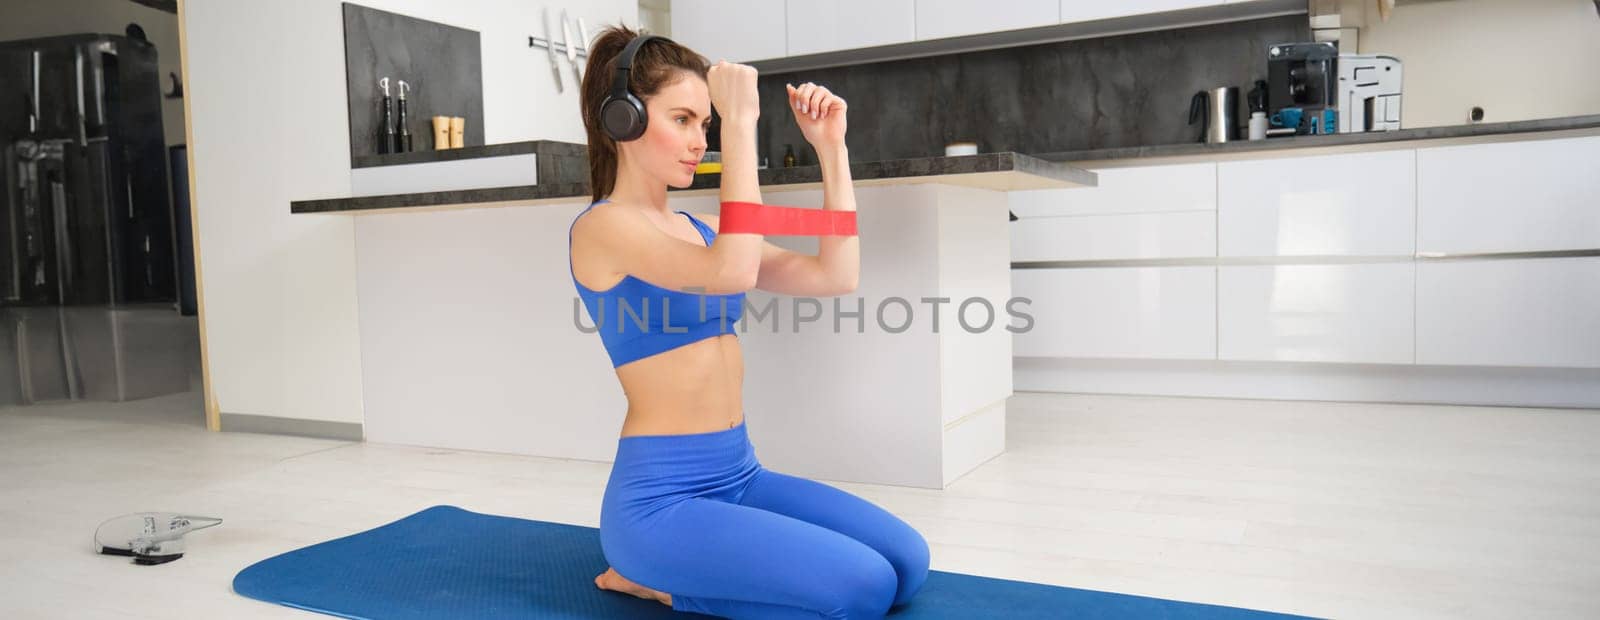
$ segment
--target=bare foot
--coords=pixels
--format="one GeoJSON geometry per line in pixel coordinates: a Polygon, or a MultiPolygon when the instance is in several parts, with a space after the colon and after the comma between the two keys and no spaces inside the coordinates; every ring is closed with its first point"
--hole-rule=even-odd
{"type": "Polygon", "coordinates": [[[608,568],[608,570],[595,578],[595,583],[600,589],[617,591],[633,595],[640,598],[655,600],[669,606],[672,604],[671,595],[639,585],[625,578],[613,568],[608,568]]]}

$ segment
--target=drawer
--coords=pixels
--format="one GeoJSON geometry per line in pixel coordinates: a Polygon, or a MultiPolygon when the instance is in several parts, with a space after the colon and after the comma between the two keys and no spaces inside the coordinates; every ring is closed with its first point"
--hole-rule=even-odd
{"type": "Polygon", "coordinates": [[[1600,137],[1577,138],[1418,149],[1418,251],[1445,254],[1585,249],[1600,248],[1600,137]]]}
{"type": "Polygon", "coordinates": [[[1041,217],[1021,219],[1010,224],[1013,261],[1090,260],[1203,257],[1214,257],[1216,253],[1215,213],[1210,211],[1092,216],[1041,217]]]}
{"type": "Polygon", "coordinates": [[[1092,188],[1057,189],[1015,191],[1008,194],[1010,210],[1020,218],[1083,215],[1150,213],[1186,211],[1214,211],[1216,207],[1216,163],[1097,169],[1093,171],[1097,176],[1097,186],[1092,188]]]}
{"type": "MultiPolygon", "coordinates": [[[[1012,294],[1032,301],[1017,306],[1017,312],[1031,315],[1034,322],[1028,331],[1013,334],[1014,356],[1113,358],[1215,359],[1215,267],[1198,267],[1019,269],[1012,270],[1012,294]]],[[[1023,322],[1012,320],[1012,325],[1023,327],[1023,322]]]]}
{"type": "Polygon", "coordinates": [[[1218,283],[1218,338],[1219,360],[1296,361],[1407,364],[1413,363],[1413,304],[1414,266],[1413,262],[1346,265],[1219,266],[1218,283]]]}
{"type": "Polygon", "coordinates": [[[1422,364],[1600,368],[1600,257],[1539,259],[1424,261],[1417,265],[1417,363],[1422,364]]]}
{"type": "Polygon", "coordinates": [[[1415,250],[1415,152],[1410,150],[1218,163],[1219,256],[1227,257],[1294,256],[1411,256],[1415,250]]]}

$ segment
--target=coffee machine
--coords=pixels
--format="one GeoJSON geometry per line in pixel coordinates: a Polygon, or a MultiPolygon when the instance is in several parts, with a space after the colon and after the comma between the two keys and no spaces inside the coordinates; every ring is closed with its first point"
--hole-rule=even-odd
{"type": "Polygon", "coordinates": [[[1401,62],[1392,56],[1378,55],[1341,54],[1334,44],[1326,42],[1277,44],[1268,48],[1268,76],[1267,109],[1271,126],[1292,129],[1295,134],[1325,134],[1396,130],[1400,128],[1401,62]]]}
{"type": "Polygon", "coordinates": [[[1291,43],[1273,45],[1268,48],[1268,115],[1272,126],[1294,129],[1296,134],[1318,134],[1335,133],[1339,127],[1337,119],[1338,49],[1331,42],[1291,43]]]}

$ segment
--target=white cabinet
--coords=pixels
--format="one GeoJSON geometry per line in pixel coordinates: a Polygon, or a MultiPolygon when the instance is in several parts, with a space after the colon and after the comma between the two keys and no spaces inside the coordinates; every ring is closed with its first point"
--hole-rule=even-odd
{"type": "Polygon", "coordinates": [[[1413,364],[1413,310],[1414,266],[1413,262],[1340,265],[1295,265],[1223,266],[1218,268],[1218,355],[1223,360],[1333,362],[1413,364]]]}
{"type": "Polygon", "coordinates": [[[1127,0],[1117,1],[1095,0],[1060,0],[1060,23],[1069,23],[1185,9],[1224,4],[1224,0],[1127,0]]]}
{"type": "Polygon", "coordinates": [[[1012,261],[1086,260],[1214,257],[1216,249],[1216,167],[1213,163],[1097,169],[1098,185],[1092,188],[1017,191],[1008,194],[1009,207],[1020,219],[1012,224],[1012,261]]]}
{"type": "MultiPolygon", "coordinates": [[[[1013,335],[1013,355],[1031,357],[1215,359],[1215,267],[1154,267],[1144,268],[1013,269],[1011,295],[1032,300],[1017,307],[1017,312],[1033,317],[1031,328],[1013,335]]],[[[1013,320],[1011,324],[1020,329],[1027,323],[1013,320]]]]}
{"type": "Polygon", "coordinates": [[[1600,257],[1538,259],[1426,261],[1418,263],[1417,309],[1417,364],[1600,368],[1600,257]]]}
{"type": "Polygon", "coordinates": [[[787,3],[787,55],[794,56],[908,42],[915,40],[915,0],[876,0],[869,2],[852,2],[844,0],[812,0],[803,2],[795,1],[787,3]]]}
{"type": "Polygon", "coordinates": [[[1600,136],[1418,149],[1418,252],[1451,254],[1600,248],[1600,136]]]}
{"type": "Polygon", "coordinates": [[[1020,218],[1011,224],[1012,261],[1059,261],[1211,257],[1215,255],[1215,214],[1212,210],[1164,213],[1020,218]]]}
{"type": "Polygon", "coordinates": [[[1216,180],[1217,163],[1208,163],[1095,169],[1098,184],[1092,188],[1057,189],[1016,191],[1008,193],[1009,209],[1020,218],[1052,216],[1152,213],[1188,211],[1214,211],[1217,205],[1216,180]]]}
{"type": "Polygon", "coordinates": [[[970,0],[916,0],[915,12],[916,40],[925,40],[1056,25],[1059,21],[1060,8],[1057,0],[1008,0],[1004,2],[977,2],[970,0]]]}
{"type": "Polygon", "coordinates": [[[1227,361],[1567,368],[1600,368],[1600,256],[1429,259],[1425,253],[1456,254],[1600,249],[1600,136],[1384,151],[1100,169],[1098,188],[1012,192],[1008,204],[1020,219],[1011,223],[1012,261],[1070,264],[1013,268],[1013,294],[1032,298],[1033,331],[1013,336],[1018,357],[1212,359],[1227,361]],[[1111,266],[1092,261],[1171,259],[1171,266],[1111,266]]]}
{"type": "Polygon", "coordinates": [[[994,37],[966,37],[1027,30],[1002,37],[1010,45],[1061,40],[1061,32],[1070,31],[1073,37],[1112,35],[1127,32],[1130,24],[1114,19],[1141,15],[1157,17],[1134,20],[1139,30],[1285,15],[1284,0],[1012,0],[1005,2],[979,2],[968,0],[873,0],[865,3],[838,0],[735,2],[731,0],[688,0],[671,7],[673,38],[699,51],[713,62],[723,58],[733,62],[773,61],[801,56],[794,61],[770,63],[772,70],[787,71],[838,64],[839,57],[803,58],[817,54],[858,50],[847,55],[852,64],[987,49],[994,45],[994,37]],[[1246,8],[1184,16],[1182,10],[1237,4],[1246,8]],[[1110,20],[1090,26],[1058,29],[1053,26],[1110,20]],[[926,41],[930,44],[896,45],[926,41]]]}
{"type": "Polygon", "coordinates": [[[1233,257],[1332,255],[1345,256],[1412,256],[1415,250],[1415,152],[1408,150],[1218,163],[1219,256],[1233,257]]]}
{"type": "Polygon", "coordinates": [[[786,55],[785,2],[743,2],[732,0],[695,0],[673,4],[671,12],[672,39],[693,49],[705,56],[713,64],[721,60],[742,63],[758,60],[781,58],[786,55]]]}

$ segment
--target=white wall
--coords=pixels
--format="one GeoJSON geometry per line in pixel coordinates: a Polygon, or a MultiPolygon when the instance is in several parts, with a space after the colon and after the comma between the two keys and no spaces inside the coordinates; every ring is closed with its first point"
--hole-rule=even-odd
{"type": "Polygon", "coordinates": [[[639,0],[639,19],[643,27],[653,33],[671,37],[671,0],[639,0]]]}
{"type": "MultiPolygon", "coordinates": [[[[180,73],[179,41],[176,15],[125,0],[4,0],[4,17],[0,19],[0,41],[86,33],[125,35],[126,25],[137,22],[145,32],[147,39],[157,48],[159,76],[163,94],[171,89],[168,73],[180,73]]],[[[184,143],[183,99],[162,99],[164,137],[167,145],[184,143]]]]}
{"type": "Polygon", "coordinates": [[[1592,0],[1453,0],[1404,4],[1395,8],[1388,22],[1381,21],[1375,8],[1365,10],[1365,24],[1359,35],[1359,52],[1394,55],[1405,64],[1402,126],[1415,127],[1463,124],[1474,105],[1485,108],[1484,122],[1499,122],[1600,113],[1600,80],[1595,79],[1595,63],[1600,60],[1600,17],[1592,0]]]}
{"type": "MultiPolygon", "coordinates": [[[[352,215],[290,215],[289,200],[349,195],[351,190],[341,5],[338,0],[203,0],[182,3],[188,61],[198,236],[213,394],[222,412],[340,422],[363,421],[352,215]]],[[[541,138],[583,143],[577,86],[568,78],[565,91],[557,94],[544,50],[527,48],[527,35],[543,35],[542,8],[550,7],[558,33],[560,9],[585,18],[592,32],[617,20],[637,27],[635,0],[552,3],[544,6],[517,0],[465,0],[449,3],[420,0],[366,0],[362,5],[480,31],[482,43],[486,140],[496,142],[541,138]]]]}

